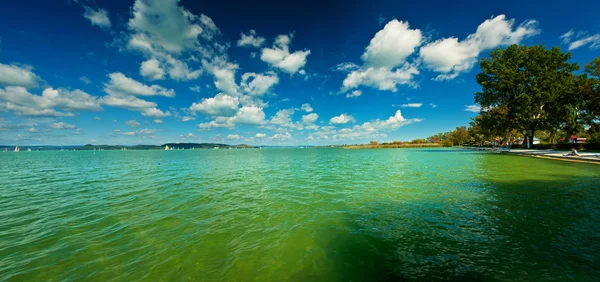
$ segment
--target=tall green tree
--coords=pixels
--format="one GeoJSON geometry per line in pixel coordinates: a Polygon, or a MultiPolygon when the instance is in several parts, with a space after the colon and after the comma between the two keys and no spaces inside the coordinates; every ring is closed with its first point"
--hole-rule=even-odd
{"type": "Polygon", "coordinates": [[[481,73],[477,74],[476,79],[483,89],[475,94],[475,102],[480,104],[482,108],[491,108],[502,107],[506,109],[505,123],[508,129],[514,128],[523,133],[532,145],[535,131],[550,128],[554,120],[563,97],[571,92],[574,71],[579,69],[578,65],[567,62],[571,57],[571,53],[563,53],[556,46],[549,50],[542,46],[524,46],[512,45],[504,49],[497,49],[491,52],[490,58],[484,58],[479,62],[481,73]]]}
{"type": "Polygon", "coordinates": [[[470,140],[470,136],[469,132],[465,126],[460,126],[462,127],[456,127],[456,129],[452,132],[451,137],[454,145],[462,145],[466,143],[470,140]]]}

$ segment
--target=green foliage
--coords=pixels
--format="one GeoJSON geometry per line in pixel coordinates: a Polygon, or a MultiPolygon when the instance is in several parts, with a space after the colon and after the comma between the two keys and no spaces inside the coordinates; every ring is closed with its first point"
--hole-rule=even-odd
{"type": "Polygon", "coordinates": [[[423,144],[427,143],[427,140],[425,139],[415,139],[410,142],[412,144],[423,144]]]}
{"type": "Polygon", "coordinates": [[[524,46],[512,45],[504,49],[497,49],[491,52],[490,58],[483,58],[480,62],[481,73],[477,74],[476,80],[482,86],[482,91],[475,93],[475,101],[480,104],[483,109],[500,107],[505,113],[504,119],[500,123],[508,130],[514,129],[527,133],[531,143],[536,130],[555,128],[560,124],[565,122],[565,112],[576,111],[569,102],[575,90],[576,80],[573,72],[579,69],[579,65],[568,62],[571,57],[570,53],[562,53],[557,46],[549,50],[542,46],[524,46]]]}

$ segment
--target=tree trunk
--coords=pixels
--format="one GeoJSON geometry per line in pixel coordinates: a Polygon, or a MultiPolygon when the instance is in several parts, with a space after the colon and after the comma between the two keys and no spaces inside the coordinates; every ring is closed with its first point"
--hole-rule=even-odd
{"type": "Polygon", "coordinates": [[[531,130],[531,134],[529,137],[528,135],[529,141],[530,146],[534,145],[533,144],[533,142],[535,130],[531,130]]]}

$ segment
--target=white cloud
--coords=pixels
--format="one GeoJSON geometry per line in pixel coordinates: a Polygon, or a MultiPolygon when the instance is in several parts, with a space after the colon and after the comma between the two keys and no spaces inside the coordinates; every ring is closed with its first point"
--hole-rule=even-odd
{"type": "Polygon", "coordinates": [[[260,47],[264,44],[265,40],[265,38],[258,36],[257,35],[255,30],[250,30],[248,34],[241,33],[241,37],[237,42],[237,46],[242,47],[246,47],[251,46],[256,48],[260,47]]]}
{"type": "Polygon", "coordinates": [[[203,130],[207,130],[213,128],[228,128],[233,129],[237,124],[254,125],[262,125],[265,121],[265,113],[261,107],[253,106],[243,106],[237,111],[236,115],[232,117],[218,116],[213,120],[209,122],[205,123],[198,124],[199,128],[203,130]]]}
{"type": "Polygon", "coordinates": [[[123,135],[130,136],[147,135],[151,135],[157,132],[153,129],[141,129],[143,130],[127,132],[122,133],[123,135]]]}
{"type": "Polygon", "coordinates": [[[496,17],[485,21],[479,25],[476,32],[467,36],[466,40],[460,41],[455,37],[441,39],[427,44],[420,49],[420,57],[428,68],[440,73],[435,79],[438,80],[444,80],[453,79],[463,72],[469,71],[476,62],[479,55],[482,51],[517,43],[527,38],[540,33],[540,31],[537,27],[537,22],[533,20],[525,21],[513,30],[514,19],[506,19],[505,15],[500,15],[496,17]]]}
{"type": "Polygon", "coordinates": [[[355,122],[355,120],[353,116],[346,114],[342,114],[338,116],[336,116],[330,119],[330,124],[345,124],[349,122],[355,122]]]}
{"type": "Polygon", "coordinates": [[[394,19],[386,24],[384,28],[375,34],[365,52],[360,58],[365,62],[365,67],[383,68],[390,69],[404,64],[407,57],[412,54],[421,43],[423,39],[420,29],[409,29],[408,23],[400,21],[394,19]]]}
{"type": "Polygon", "coordinates": [[[125,124],[131,127],[139,127],[141,124],[135,120],[130,120],[126,122],[125,123],[125,124]]]}
{"type": "Polygon", "coordinates": [[[36,87],[41,80],[41,78],[32,72],[31,68],[25,67],[20,67],[16,65],[8,65],[0,63],[0,84],[8,86],[18,86],[28,88],[36,87]]]}
{"type": "Polygon", "coordinates": [[[201,92],[201,87],[197,85],[195,86],[190,86],[189,89],[194,92],[201,92]]]}
{"type": "Polygon", "coordinates": [[[248,94],[252,96],[262,96],[269,91],[270,88],[279,83],[279,79],[276,73],[271,71],[264,74],[251,73],[244,73],[242,76],[242,81],[240,86],[243,91],[248,94]]]}
{"type": "Polygon", "coordinates": [[[132,95],[139,96],[157,96],[174,97],[176,92],[172,89],[167,89],[161,86],[157,85],[153,85],[149,86],[141,83],[133,79],[127,77],[123,74],[118,72],[109,74],[110,79],[109,83],[105,84],[104,90],[110,95],[117,96],[117,97],[122,96],[132,95]]]}
{"type": "Polygon", "coordinates": [[[302,110],[308,113],[312,112],[313,110],[313,109],[310,104],[306,103],[304,104],[302,104],[301,109],[302,110]]]}
{"type": "Polygon", "coordinates": [[[238,68],[237,64],[230,63],[219,59],[212,62],[203,61],[204,66],[210,73],[214,75],[215,79],[215,84],[216,88],[222,91],[226,94],[237,96],[238,94],[239,96],[238,87],[235,81],[235,73],[238,68]]]}
{"type": "MultiPolygon", "coordinates": [[[[410,29],[408,23],[400,21],[394,19],[386,24],[382,30],[378,31],[372,39],[361,57],[364,63],[362,68],[352,63],[343,63],[334,68],[337,70],[350,72],[344,80],[340,92],[343,93],[363,85],[381,90],[391,91],[396,92],[398,85],[409,85],[414,87],[417,85],[412,81],[414,76],[420,74],[416,63],[408,63],[407,59],[423,41],[423,37],[420,29],[410,29]]],[[[347,95],[348,98],[357,97],[359,92],[355,92],[347,95]]]]}
{"type": "Polygon", "coordinates": [[[67,124],[63,122],[57,122],[59,123],[54,123],[50,125],[51,128],[56,129],[77,129],[77,126],[76,126],[72,124],[67,124]]]}
{"type": "Polygon", "coordinates": [[[190,120],[195,120],[195,118],[193,117],[187,116],[183,116],[185,117],[182,117],[181,121],[183,122],[192,121],[190,120]]]}
{"type": "Polygon", "coordinates": [[[284,109],[280,110],[271,118],[270,123],[272,124],[281,126],[286,127],[290,127],[294,126],[291,117],[295,111],[294,109],[284,109]]]}
{"type": "Polygon", "coordinates": [[[464,110],[470,112],[479,113],[481,111],[481,107],[478,105],[466,105],[464,110]]]}
{"type": "Polygon", "coordinates": [[[291,42],[291,37],[287,35],[279,35],[275,40],[272,48],[262,48],[261,59],[262,60],[272,66],[290,74],[294,74],[304,67],[307,61],[307,57],[311,52],[310,50],[300,51],[296,51],[290,54],[289,45],[291,42]]]}
{"type": "Polygon", "coordinates": [[[355,71],[360,69],[360,66],[356,65],[355,63],[349,62],[343,62],[333,67],[332,69],[336,71],[346,72],[350,72],[355,71]]]}
{"type": "Polygon", "coordinates": [[[159,119],[155,119],[153,122],[156,124],[163,124],[163,121],[159,119]]]}
{"type": "Polygon", "coordinates": [[[267,135],[263,133],[258,133],[254,136],[257,138],[265,138],[267,135]]]}
{"type": "Polygon", "coordinates": [[[346,95],[346,98],[353,98],[358,97],[362,95],[362,91],[360,90],[355,90],[351,92],[346,95]]]}
{"type": "Polygon", "coordinates": [[[124,108],[141,112],[143,116],[155,118],[162,118],[170,115],[170,112],[164,112],[158,108],[156,103],[147,101],[134,96],[157,96],[174,97],[176,92],[172,89],[167,89],[158,85],[146,85],[137,81],[127,77],[121,73],[111,73],[109,75],[110,81],[104,85],[104,91],[108,94],[102,98],[102,103],[110,106],[124,108]]]}
{"type": "Polygon", "coordinates": [[[575,37],[574,30],[570,30],[570,31],[560,36],[564,44],[569,44],[568,50],[570,51],[581,47],[587,45],[592,49],[600,48],[600,33],[591,35],[588,35],[584,32],[579,32],[575,37]]]}
{"type": "Polygon", "coordinates": [[[93,119],[97,120],[101,120],[101,118],[97,116],[93,119]]]}
{"type": "Polygon", "coordinates": [[[332,140],[337,141],[343,140],[372,139],[384,138],[388,136],[384,132],[389,132],[394,131],[405,125],[423,121],[419,118],[407,119],[403,117],[399,109],[394,115],[385,120],[378,119],[348,128],[344,128],[337,130],[333,126],[323,127],[318,131],[310,135],[308,139],[323,139],[327,140],[331,138],[332,140]]]}
{"type": "Polygon", "coordinates": [[[318,118],[319,117],[318,114],[314,113],[312,113],[302,116],[302,122],[307,124],[311,124],[315,122],[318,118]]]}
{"type": "Polygon", "coordinates": [[[150,59],[146,61],[144,61],[141,65],[140,70],[140,74],[144,77],[150,80],[160,80],[164,78],[164,74],[165,74],[164,70],[160,67],[160,63],[157,59],[153,58],[150,59]]]}
{"type": "Polygon", "coordinates": [[[227,137],[227,139],[232,140],[237,140],[241,138],[240,135],[236,134],[229,134],[227,137]]]}
{"type": "Polygon", "coordinates": [[[437,105],[432,103],[429,104],[431,108],[437,108],[437,105]]]}
{"type": "Polygon", "coordinates": [[[233,116],[238,112],[239,102],[239,98],[231,96],[226,94],[221,93],[212,98],[204,99],[199,103],[193,103],[189,110],[200,112],[206,115],[215,116],[225,116],[229,117],[233,116]]]}
{"type": "Polygon", "coordinates": [[[197,16],[193,14],[188,10],[179,6],[179,0],[137,0],[134,5],[132,11],[133,17],[128,21],[128,28],[136,32],[132,39],[136,38],[141,45],[147,44],[146,48],[151,47],[156,47],[173,54],[179,54],[186,50],[193,49],[201,47],[199,37],[208,40],[212,39],[219,31],[212,20],[205,15],[197,16]]]}
{"type": "Polygon", "coordinates": [[[169,65],[168,71],[171,78],[175,80],[182,81],[186,81],[195,79],[199,77],[202,73],[202,69],[192,70],[189,67],[186,63],[172,57],[171,55],[166,56],[166,61],[169,65]]]}
{"type": "Polygon", "coordinates": [[[0,87],[0,111],[10,111],[21,116],[57,117],[66,116],[73,116],[72,111],[100,111],[102,108],[99,99],[80,90],[69,91],[61,88],[55,89],[51,88],[47,88],[43,91],[41,96],[32,94],[22,87],[9,86],[2,89],[0,87]],[[60,112],[57,110],[62,110],[67,112],[60,112]]]}
{"type": "Polygon", "coordinates": [[[402,104],[401,107],[406,108],[419,108],[424,104],[420,103],[409,103],[407,104],[402,104]]]}
{"type": "Polygon", "coordinates": [[[108,12],[107,11],[103,9],[99,9],[95,10],[94,9],[87,6],[83,6],[85,10],[83,16],[89,20],[90,20],[91,24],[94,25],[98,26],[102,28],[110,28],[111,26],[111,22],[108,16],[108,12]]]}
{"type": "Polygon", "coordinates": [[[133,110],[141,111],[148,108],[153,108],[157,106],[157,104],[153,102],[146,101],[132,96],[117,96],[109,95],[102,98],[102,103],[106,105],[114,107],[125,108],[133,110]]]}
{"type": "Polygon", "coordinates": [[[572,38],[575,33],[573,29],[571,29],[571,30],[564,34],[560,36],[560,38],[564,44],[568,44],[570,43],[572,38]]]}
{"type": "Polygon", "coordinates": [[[81,76],[80,79],[84,84],[88,85],[92,83],[90,79],[89,79],[85,76],[81,76]]]}
{"type": "Polygon", "coordinates": [[[363,85],[375,88],[380,90],[384,90],[396,92],[398,85],[415,85],[412,81],[414,75],[418,75],[419,71],[416,66],[408,63],[392,71],[385,68],[371,68],[363,69],[351,72],[344,80],[341,92],[345,92],[363,85]]]}
{"type": "Polygon", "coordinates": [[[142,111],[142,115],[146,117],[155,118],[163,118],[169,116],[171,116],[171,113],[167,111],[168,112],[165,112],[159,109],[155,108],[147,108],[142,111]]]}
{"type": "Polygon", "coordinates": [[[292,135],[288,132],[284,132],[286,133],[277,133],[269,138],[269,140],[280,141],[288,141],[292,139],[292,135]]]}

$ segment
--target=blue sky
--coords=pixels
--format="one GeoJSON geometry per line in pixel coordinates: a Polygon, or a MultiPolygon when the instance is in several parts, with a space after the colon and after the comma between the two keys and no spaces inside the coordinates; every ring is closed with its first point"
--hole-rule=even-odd
{"type": "Polygon", "coordinates": [[[479,107],[473,104],[473,93],[480,89],[474,78],[479,69],[476,62],[494,48],[513,44],[556,46],[573,54],[573,61],[583,65],[600,54],[600,22],[597,17],[599,1],[580,1],[575,5],[565,5],[564,1],[502,1],[502,5],[480,1],[374,1],[180,1],[173,0],[99,1],[25,1],[2,2],[0,9],[0,144],[34,145],[111,144],[160,144],[170,142],[213,142],[280,145],[365,143],[371,140],[388,141],[421,138],[467,124],[479,107]]]}

